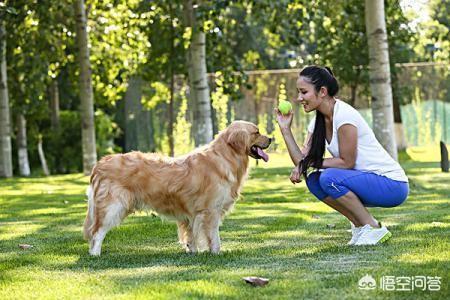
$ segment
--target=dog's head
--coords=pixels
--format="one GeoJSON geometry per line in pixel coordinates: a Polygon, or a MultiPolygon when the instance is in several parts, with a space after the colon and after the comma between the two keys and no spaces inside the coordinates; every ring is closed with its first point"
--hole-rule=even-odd
{"type": "Polygon", "coordinates": [[[267,162],[268,160],[268,156],[263,150],[268,148],[272,141],[272,139],[266,136],[260,134],[258,127],[254,124],[249,122],[243,121],[234,121],[226,130],[226,140],[227,144],[233,148],[237,152],[242,154],[246,154],[256,159],[262,159],[267,162]]]}

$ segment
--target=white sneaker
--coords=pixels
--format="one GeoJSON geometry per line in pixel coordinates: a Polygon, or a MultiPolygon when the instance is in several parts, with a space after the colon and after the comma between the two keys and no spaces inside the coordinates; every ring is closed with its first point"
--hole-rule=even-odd
{"type": "Polygon", "coordinates": [[[360,230],[360,232],[357,240],[354,245],[360,246],[361,245],[373,245],[380,244],[388,240],[392,235],[392,233],[384,226],[379,227],[381,228],[375,228],[369,225],[370,224],[365,224],[360,230]]]}
{"type": "Polygon", "coordinates": [[[350,221],[351,226],[351,230],[352,236],[351,240],[346,244],[349,245],[354,245],[358,239],[360,233],[362,228],[362,225],[361,227],[357,227],[351,222],[350,221]]]}

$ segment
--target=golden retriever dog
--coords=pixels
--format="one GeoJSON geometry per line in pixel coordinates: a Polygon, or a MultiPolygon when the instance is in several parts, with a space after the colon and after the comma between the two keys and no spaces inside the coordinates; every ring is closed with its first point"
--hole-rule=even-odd
{"type": "Polygon", "coordinates": [[[247,173],[250,157],[267,161],[269,156],[262,150],[269,147],[271,139],[260,134],[256,125],[243,121],[235,121],[227,128],[218,134],[217,138],[209,144],[186,155],[175,158],[165,157],[160,155],[137,152],[109,155],[102,158],[93,168],[87,193],[88,197],[88,208],[84,226],[84,236],[89,242],[91,255],[100,255],[102,243],[108,231],[115,226],[119,225],[126,216],[136,210],[145,209],[152,210],[165,217],[176,221],[178,226],[178,239],[187,252],[194,252],[208,250],[213,253],[218,253],[220,249],[219,226],[225,215],[233,206],[238,197],[247,173]]]}

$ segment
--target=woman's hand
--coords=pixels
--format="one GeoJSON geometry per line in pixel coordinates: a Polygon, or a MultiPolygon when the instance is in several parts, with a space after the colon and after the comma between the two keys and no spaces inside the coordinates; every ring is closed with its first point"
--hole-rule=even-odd
{"type": "Polygon", "coordinates": [[[275,108],[274,110],[276,114],[276,118],[279,125],[280,129],[288,129],[292,126],[291,125],[293,118],[293,114],[292,109],[288,114],[284,115],[280,112],[278,108],[275,108]]]}
{"type": "Polygon", "coordinates": [[[290,178],[290,179],[293,184],[302,182],[301,181],[301,171],[300,171],[298,166],[295,166],[291,173],[290,178]]]}

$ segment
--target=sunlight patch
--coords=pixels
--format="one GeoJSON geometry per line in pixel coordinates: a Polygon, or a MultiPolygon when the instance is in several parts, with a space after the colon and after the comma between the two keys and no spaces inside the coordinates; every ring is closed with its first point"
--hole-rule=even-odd
{"type": "Polygon", "coordinates": [[[405,226],[406,230],[419,231],[423,231],[428,230],[434,228],[442,228],[442,229],[446,228],[450,228],[450,224],[448,223],[439,222],[435,221],[433,221],[429,223],[417,223],[405,226]]]}
{"type": "MultiPolygon", "coordinates": [[[[14,222],[14,226],[8,226],[9,228],[10,229],[6,232],[1,232],[0,235],[0,240],[9,240],[16,239],[22,237],[26,237],[27,235],[31,235],[42,229],[46,227],[47,226],[35,224],[22,224],[19,222],[14,222]]],[[[2,228],[4,223],[0,223],[0,225],[2,228]]]]}
{"type": "Polygon", "coordinates": [[[450,257],[450,251],[447,249],[441,249],[442,251],[435,249],[427,249],[427,251],[422,251],[414,253],[409,253],[401,255],[396,258],[397,261],[410,264],[412,263],[417,264],[423,264],[433,262],[448,262],[450,257]]]}

